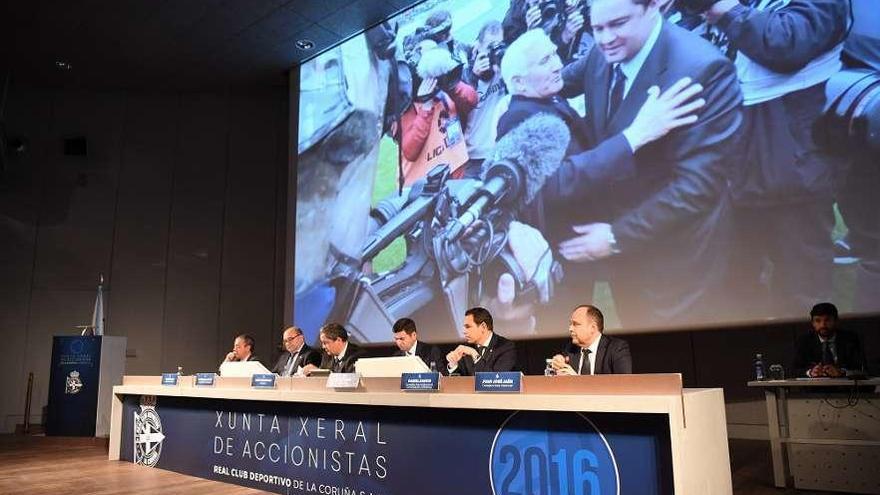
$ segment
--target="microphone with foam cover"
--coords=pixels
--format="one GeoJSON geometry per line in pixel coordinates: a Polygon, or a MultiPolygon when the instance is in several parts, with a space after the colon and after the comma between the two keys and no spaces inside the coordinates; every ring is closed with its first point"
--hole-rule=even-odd
{"type": "Polygon", "coordinates": [[[539,113],[525,120],[499,139],[496,145],[493,161],[486,168],[486,177],[487,181],[498,173],[493,169],[500,164],[512,162],[518,166],[523,176],[522,185],[524,189],[518,192],[525,204],[531,203],[548,178],[556,172],[563,160],[571,138],[569,128],[561,118],[547,113],[539,113]]]}
{"type": "Polygon", "coordinates": [[[570,130],[561,118],[545,113],[540,113],[526,119],[497,141],[493,160],[485,166],[483,187],[479,190],[466,209],[447,229],[446,236],[448,240],[455,240],[472,224],[481,217],[487,208],[503,204],[515,207],[530,204],[536,197],[548,178],[554,174],[561,164],[570,140],[570,130]]]}

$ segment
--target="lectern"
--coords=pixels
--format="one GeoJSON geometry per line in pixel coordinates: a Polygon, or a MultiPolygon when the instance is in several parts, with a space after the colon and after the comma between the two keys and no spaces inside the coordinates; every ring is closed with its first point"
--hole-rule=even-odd
{"type": "Polygon", "coordinates": [[[112,392],[113,386],[121,384],[125,368],[125,351],[127,338],[118,336],[54,336],[53,341],[46,434],[58,436],[109,436],[112,392]]]}

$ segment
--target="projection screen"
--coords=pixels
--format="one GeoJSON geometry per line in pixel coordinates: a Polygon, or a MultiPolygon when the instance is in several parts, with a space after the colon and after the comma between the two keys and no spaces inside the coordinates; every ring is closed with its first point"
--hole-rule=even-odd
{"type": "Polygon", "coordinates": [[[392,322],[404,316],[416,320],[421,339],[437,342],[460,341],[464,310],[475,305],[490,309],[498,332],[515,339],[566,336],[570,310],[578,304],[595,304],[606,314],[606,328],[629,332],[710,328],[779,319],[803,319],[815,302],[833,301],[846,313],[876,313],[880,307],[880,255],[878,119],[880,95],[880,12],[865,1],[845,2],[761,1],[745,16],[764,16],[765,41],[780,34],[772,23],[805,14],[802,3],[819,10],[806,41],[766,48],[760,53],[728,19],[711,24],[687,7],[700,1],[663,2],[660,9],[632,4],[631,0],[547,1],[440,0],[424,2],[302,64],[291,83],[291,101],[298,101],[292,152],[288,316],[313,341],[322,323],[342,322],[358,343],[390,343],[392,322]],[[679,74],[700,83],[705,104],[692,112],[697,120],[638,147],[629,133],[654,84],[667,91],[679,74]],[[641,65],[615,104],[611,77],[619,63],[624,73],[634,59],[641,65]],[[646,40],[632,39],[626,23],[649,22],[646,40]],[[631,8],[625,21],[604,22],[615,8],[631,8]],[[640,49],[615,61],[632,46],[640,49]]]}

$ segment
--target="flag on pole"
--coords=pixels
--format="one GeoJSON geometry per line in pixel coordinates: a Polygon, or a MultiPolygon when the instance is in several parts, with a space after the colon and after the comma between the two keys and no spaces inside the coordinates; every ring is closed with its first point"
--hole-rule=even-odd
{"type": "Polygon", "coordinates": [[[103,297],[103,285],[104,279],[103,274],[101,274],[97,290],[97,294],[93,313],[91,325],[96,336],[104,335],[104,320],[103,297]]]}

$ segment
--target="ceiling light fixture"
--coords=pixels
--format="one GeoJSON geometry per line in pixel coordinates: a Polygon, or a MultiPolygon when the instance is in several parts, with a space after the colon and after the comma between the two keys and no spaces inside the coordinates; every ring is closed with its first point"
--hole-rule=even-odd
{"type": "Polygon", "coordinates": [[[300,39],[295,42],[296,46],[301,50],[311,50],[315,47],[315,43],[313,41],[306,39],[300,39]]]}

